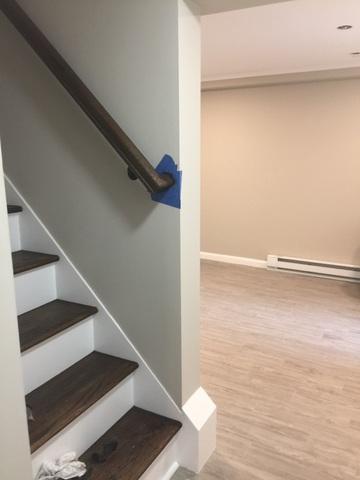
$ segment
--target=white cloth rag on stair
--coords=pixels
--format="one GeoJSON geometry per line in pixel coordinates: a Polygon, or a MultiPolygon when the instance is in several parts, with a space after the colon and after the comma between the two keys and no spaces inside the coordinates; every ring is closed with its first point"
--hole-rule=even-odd
{"type": "Polygon", "coordinates": [[[82,477],[86,472],[86,465],[78,460],[75,452],[69,452],[60,457],[57,461],[53,462],[48,461],[44,461],[36,477],[36,480],[67,480],[75,478],[82,477]]]}

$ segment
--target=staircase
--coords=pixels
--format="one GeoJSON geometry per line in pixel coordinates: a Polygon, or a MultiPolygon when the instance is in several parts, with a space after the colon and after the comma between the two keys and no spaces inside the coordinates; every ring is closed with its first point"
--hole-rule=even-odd
{"type": "MultiPolygon", "coordinates": [[[[20,344],[23,364],[30,446],[33,457],[34,475],[44,459],[53,460],[68,451],[76,450],[88,467],[85,480],[161,480],[167,476],[169,462],[164,461],[164,456],[182,426],[179,421],[154,413],[134,405],[134,378],[139,368],[139,362],[96,350],[95,345],[107,343],[99,339],[101,328],[95,327],[100,306],[82,303],[82,298],[77,302],[72,298],[58,298],[58,292],[66,290],[60,286],[64,281],[57,269],[66,270],[65,260],[61,255],[21,249],[22,245],[35,243],[39,237],[39,249],[45,244],[40,234],[36,236],[27,212],[27,220],[23,223],[23,208],[16,205],[8,205],[8,210],[17,306],[20,344]],[[160,467],[151,470],[158,460],[160,467]],[[32,239],[26,239],[27,232],[32,239]]],[[[70,276],[65,277],[69,293],[74,282],[70,276]]]]}

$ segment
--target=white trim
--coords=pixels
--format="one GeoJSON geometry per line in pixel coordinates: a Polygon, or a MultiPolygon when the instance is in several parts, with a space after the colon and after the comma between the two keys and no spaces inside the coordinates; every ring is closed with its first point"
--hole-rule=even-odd
{"type": "Polygon", "coordinates": [[[181,452],[182,458],[181,465],[196,473],[200,473],[202,469],[216,448],[216,436],[217,414],[216,406],[204,389],[201,386],[190,398],[186,403],[183,408],[184,413],[189,421],[183,427],[180,438],[182,448],[181,452]],[[190,456],[193,455],[193,462],[189,463],[190,456]],[[196,455],[190,454],[195,451],[196,455]]]}
{"type": "MultiPolygon", "coordinates": [[[[349,282],[360,282],[360,279],[356,278],[352,278],[349,274],[341,275],[340,271],[332,272],[333,274],[324,275],[323,272],[293,270],[282,268],[277,268],[269,264],[266,260],[262,260],[245,257],[241,257],[205,252],[200,252],[200,257],[202,260],[206,260],[223,263],[246,266],[256,268],[268,269],[274,271],[287,273],[296,275],[313,276],[311,277],[326,278],[332,280],[339,280],[349,282]]],[[[352,266],[358,268],[360,266],[352,266]]],[[[353,265],[347,265],[348,267],[353,265]]]]}
{"type": "Polygon", "coordinates": [[[241,265],[258,268],[266,268],[267,264],[266,260],[263,260],[245,257],[240,257],[220,254],[207,252],[200,252],[200,258],[204,260],[208,260],[225,263],[233,264],[237,265],[241,265]]]}

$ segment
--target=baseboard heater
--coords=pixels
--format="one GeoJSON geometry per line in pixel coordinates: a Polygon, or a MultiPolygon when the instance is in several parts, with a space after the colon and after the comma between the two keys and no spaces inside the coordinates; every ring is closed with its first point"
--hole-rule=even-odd
{"type": "Polygon", "coordinates": [[[289,257],[283,257],[275,255],[267,255],[267,267],[271,269],[283,270],[287,270],[295,272],[327,277],[336,278],[344,278],[357,281],[360,281],[360,266],[342,264],[319,261],[289,257]]]}

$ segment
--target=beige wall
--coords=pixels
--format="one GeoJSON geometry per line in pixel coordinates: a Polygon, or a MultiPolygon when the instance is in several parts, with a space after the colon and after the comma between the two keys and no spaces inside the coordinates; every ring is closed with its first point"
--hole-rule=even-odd
{"type": "Polygon", "coordinates": [[[202,201],[202,251],[263,259],[269,253],[355,264],[360,264],[360,79],[299,84],[203,92],[202,201]]]}

